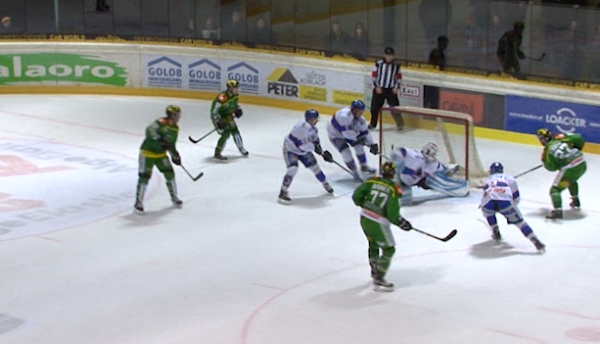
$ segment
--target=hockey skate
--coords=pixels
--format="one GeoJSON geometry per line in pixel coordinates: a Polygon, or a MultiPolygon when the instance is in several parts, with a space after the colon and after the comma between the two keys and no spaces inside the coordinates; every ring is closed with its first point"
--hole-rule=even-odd
{"type": "Polygon", "coordinates": [[[281,190],[279,195],[278,198],[278,202],[281,204],[288,204],[291,202],[291,198],[288,195],[287,191],[283,190],[281,190]]]}
{"type": "Polygon", "coordinates": [[[394,289],[394,284],[390,282],[389,282],[382,276],[378,274],[373,280],[374,289],[375,291],[379,291],[392,292],[394,289]]]}
{"type": "Polygon", "coordinates": [[[502,238],[500,233],[498,227],[494,227],[493,229],[492,227],[492,239],[496,241],[500,241],[502,238]]]}
{"type": "Polygon", "coordinates": [[[374,263],[370,263],[371,270],[370,274],[372,279],[374,280],[377,274],[377,265],[374,263]]]}
{"type": "Polygon", "coordinates": [[[250,154],[249,153],[244,147],[239,147],[239,150],[241,154],[245,157],[246,157],[250,154]]]}
{"type": "Polygon", "coordinates": [[[552,210],[551,214],[547,215],[546,218],[549,219],[563,219],[563,212],[564,211],[555,209],[556,210],[552,210]]]}
{"type": "Polygon", "coordinates": [[[227,161],[227,157],[224,156],[220,153],[222,152],[215,152],[214,157],[214,158],[220,161],[227,161]]]}
{"type": "Polygon", "coordinates": [[[322,184],[326,191],[331,194],[335,191],[334,190],[328,182],[325,182],[322,184]]]}
{"type": "Polygon", "coordinates": [[[183,201],[176,196],[173,196],[171,199],[174,206],[178,208],[181,208],[183,203],[183,201]]]}
{"type": "Polygon", "coordinates": [[[144,209],[143,204],[140,200],[136,201],[136,202],[134,206],[134,211],[139,214],[143,214],[144,213],[144,209]]]}
{"type": "Polygon", "coordinates": [[[377,170],[376,169],[369,166],[365,164],[366,165],[361,165],[361,172],[366,173],[372,174],[376,173],[377,170]]]}
{"type": "Polygon", "coordinates": [[[531,241],[535,246],[539,253],[544,253],[545,251],[545,246],[537,237],[533,237],[532,239],[531,237],[531,241]]]}
{"type": "Polygon", "coordinates": [[[571,197],[571,203],[569,204],[572,209],[580,209],[580,202],[578,196],[575,196],[571,197]]]}

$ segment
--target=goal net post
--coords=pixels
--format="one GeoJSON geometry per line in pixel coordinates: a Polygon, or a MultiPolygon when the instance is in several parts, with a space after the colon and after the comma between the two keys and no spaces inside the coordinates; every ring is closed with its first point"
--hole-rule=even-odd
{"type": "Polygon", "coordinates": [[[385,107],[380,111],[379,142],[382,153],[379,158],[380,167],[386,161],[385,156],[389,157],[392,151],[401,147],[405,147],[419,150],[429,142],[435,143],[438,148],[437,159],[445,165],[456,164],[461,167],[455,178],[463,178],[469,181],[471,187],[482,186],[488,175],[487,171],[483,168],[478,152],[474,135],[474,127],[472,117],[468,114],[451,111],[423,108],[404,106],[385,107]],[[396,122],[400,117],[403,122],[403,129],[398,131],[396,122]]]}

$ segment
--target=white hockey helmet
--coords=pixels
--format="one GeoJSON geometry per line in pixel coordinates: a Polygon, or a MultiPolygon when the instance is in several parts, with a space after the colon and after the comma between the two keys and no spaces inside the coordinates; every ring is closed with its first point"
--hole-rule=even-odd
{"type": "Polygon", "coordinates": [[[430,161],[436,160],[436,156],[437,154],[438,148],[436,144],[432,142],[428,142],[428,143],[424,145],[421,151],[426,158],[430,161]]]}

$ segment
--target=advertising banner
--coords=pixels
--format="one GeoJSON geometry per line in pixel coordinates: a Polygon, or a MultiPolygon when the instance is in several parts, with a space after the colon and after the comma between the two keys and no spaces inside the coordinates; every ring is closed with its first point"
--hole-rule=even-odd
{"type": "Polygon", "coordinates": [[[150,55],[148,54],[142,54],[142,87],[161,88],[171,88],[178,89],[187,88],[188,82],[187,73],[184,73],[184,67],[187,72],[187,67],[182,57],[178,56],[150,55]]]}
{"type": "Polygon", "coordinates": [[[47,52],[39,53],[5,54],[0,54],[0,86],[7,85],[51,85],[122,86],[131,86],[130,66],[121,65],[118,61],[126,61],[125,55],[119,55],[121,59],[109,54],[82,54],[47,52]]]}
{"type": "Polygon", "coordinates": [[[506,113],[505,118],[505,130],[509,131],[534,134],[540,128],[547,128],[554,133],[580,133],[587,142],[600,143],[600,107],[588,105],[531,98],[510,95],[505,98],[506,105],[505,108],[506,113]]]}
{"type": "Polygon", "coordinates": [[[401,88],[399,91],[400,97],[399,101],[401,106],[423,107],[423,84],[418,82],[408,81],[403,80],[402,83],[401,88]]]}
{"type": "Polygon", "coordinates": [[[468,114],[472,116],[474,125],[480,124],[483,120],[484,96],[480,94],[471,94],[441,90],[440,92],[439,109],[444,110],[453,111],[468,114]]]}
{"type": "MultiPolygon", "coordinates": [[[[402,80],[401,87],[399,91],[399,101],[401,106],[423,107],[424,101],[423,84],[416,81],[412,81],[402,80]]],[[[364,91],[364,99],[367,106],[370,106],[374,87],[373,88],[372,77],[369,75],[363,77],[364,91]]],[[[387,107],[387,103],[383,105],[387,107]]]]}

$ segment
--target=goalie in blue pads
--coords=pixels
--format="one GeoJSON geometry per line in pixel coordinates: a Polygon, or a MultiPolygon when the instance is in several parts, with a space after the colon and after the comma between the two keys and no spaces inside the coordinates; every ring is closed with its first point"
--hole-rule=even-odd
{"type": "Polygon", "coordinates": [[[455,165],[445,165],[438,160],[436,156],[438,149],[435,143],[429,142],[421,150],[421,151],[405,147],[398,148],[391,153],[390,158],[397,166],[397,176],[400,182],[403,195],[402,199],[404,204],[410,204],[412,201],[412,187],[416,186],[426,189],[435,191],[451,197],[461,197],[469,195],[469,186],[466,180],[452,178],[458,171],[461,166],[455,165]]]}

